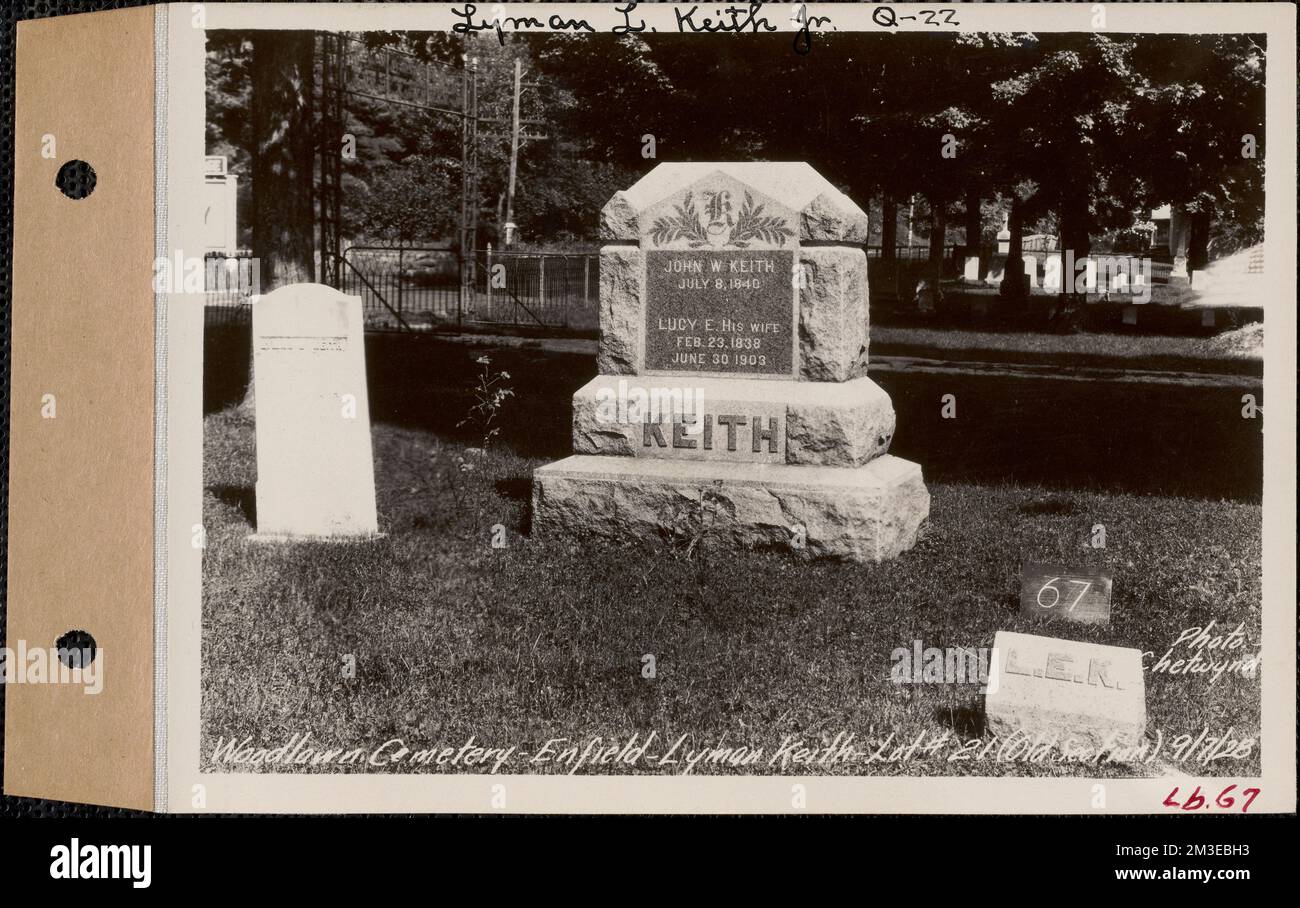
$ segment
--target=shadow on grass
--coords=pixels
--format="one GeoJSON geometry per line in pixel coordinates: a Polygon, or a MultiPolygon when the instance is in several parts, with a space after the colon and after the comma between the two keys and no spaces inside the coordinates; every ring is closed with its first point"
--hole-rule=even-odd
{"type": "Polygon", "coordinates": [[[207,487],[206,491],[210,492],[220,501],[226,505],[238,508],[250,527],[257,527],[255,489],[247,487],[228,485],[215,485],[207,487]]]}
{"type": "Polygon", "coordinates": [[[527,504],[530,500],[532,488],[531,476],[519,476],[498,480],[495,484],[495,489],[502,497],[527,504]]]}
{"type": "Polygon", "coordinates": [[[1018,509],[1019,513],[1034,516],[1050,516],[1073,515],[1077,513],[1079,509],[1076,501],[1072,496],[1056,495],[1048,495],[1035,498],[1021,505],[1018,509]]]}
{"type": "MultiPolygon", "coordinates": [[[[1242,388],[953,372],[874,371],[872,378],[891,396],[899,426],[890,453],[922,464],[927,482],[991,483],[1012,482],[1061,492],[1040,504],[1029,502],[1025,514],[1071,515],[1070,491],[1085,489],[1259,502],[1261,496],[1263,464],[1262,418],[1241,418],[1242,388]],[[949,393],[961,401],[960,417],[946,419],[938,403],[949,393]]],[[[593,355],[533,346],[479,346],[431,337],[371,334],[365,339],[371,422],[435,435],[449,444],[479,445],[472,424],[466,424],[484,354],[490,357],[492,370],[509,373],[506,383],[514,393],[499,413],[497,443],[525,459],[554,461],[572,453],[572,395],[597,373],[593,355]]],[[[214,413],[242,400],[248,379],[248,332],[210,330],[205,340],[204,383],[205,412],[214,413]]]]}
{"type": "Polygon", "coordinates": [[[966,704],[955,708],[948,706],[937,707],[933,713],[934,720],[941,726],[948,728],[961,738],[969,739],[982,738],[988,728],[984,711],[976,705],[966,704]]]}

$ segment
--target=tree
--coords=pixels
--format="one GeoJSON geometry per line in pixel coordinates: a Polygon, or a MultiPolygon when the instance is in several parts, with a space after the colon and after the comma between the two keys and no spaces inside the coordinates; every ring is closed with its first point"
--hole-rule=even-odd
{"type": "MultiPolygon", "coordinates": [[[[1120,176],[1127,171],[1126,130],[1138,80],[1130,64],[1136,38],[1114,39],[1104,35],[1066,33],[1033,36],[1022,70],[992,86],[994,99],[1003,106],[998,123],[1010,144],[1009,177],[1020,182],[1018,199],[1036,214],[1048,208],[1058,217],[1062,248],[1080,262],[1090,254],[1092,233],[1105,226],[1123,226],[1132,221],[1132,201],[1120,176]]],[[[1073,325],[1079,312],[1074,273],[1062,273],[1062,304],[1057,313],[1064,325],[1073,325]]]]}
{"type": "MultiPolygon", "coordinates": [[[[523,95],[522,116],[541,123],[546,139],[525,143],[520,153],[516,219],[529,239],[594,238],[601,205],[616,188],[625,187],[660,160],[805,160],[861,204],[882,193],[885,245],[891,245],[889,213],[896,202],[919,194],[928,201],[933,271],[944,251],[949,213],[965,210],[967,240],[976,242],[991,199],[1009,201],[1017,224],[1054,223],[1078,259],[1090,252],[1093,236],[1130,226],[1136,209],[1169,201],[1196,213],[1199,245],[1209,236],[1208,221],[1240,223],[1238,241],[1259,237],[1262,220],[1262,155],[1242,157],[1244,135],[1263,146],[1263,39],[1239,35],[941,34],[827,33],[810,55],[793,54],[786,35],[714,35],[703,53],[698,35],[515,35],[500,45],[437,33],[366,34],[367,44],[400,48],[424,60],[456,64],[466,51],[479,61],[481,206],[490,211],[502,196],[508,171],[511,88],[516,57],[535,86],[523,95]],[[950,134],[957,154],[941,154],[950,134]],[[657,154],[643,156],[650,136],[657,154]]],[[[213,33],[209,58],[209,146],[253,151],[258,246],[280,243],[282,258],[301,271],[309,190],[308,146],[289,135],[303,120],[311,73],[305,32],[213,33]],[[246,69],[256,116],[246,123],[239,117],[246,69]]],[[[459,208],[460,119],[349,97],[347,129],[357,137],[357,156],[344,164],[345,232],[433,240],[447,232],[459,208]]]]}
{"type": "Polygon", "coordinates": [[[313,33],[304,31],[258,31],[251,33],[251,113],[249,125],[252,178],[252,252],[261,260],[260,271],[266,291],[290,283],[315,280],[313,194],[314,130],[310,112],[313,83],[313,33]]]}
{"type": "Polygon", "coordinates": [[[1192,216],[1190,267],[1199,269],[1207,260],[1212,221],[1226,222],[1230,248],[1263,241],[1263,152],[1265,116],[1265,53],[1263,36],[1227,35],[1145,36],[1140,73],[1142,84],[1135,110],[1132,148],[1134,176],[1142,202],[1151,208],[1167,202],[1182,208],[1192,216]]]}

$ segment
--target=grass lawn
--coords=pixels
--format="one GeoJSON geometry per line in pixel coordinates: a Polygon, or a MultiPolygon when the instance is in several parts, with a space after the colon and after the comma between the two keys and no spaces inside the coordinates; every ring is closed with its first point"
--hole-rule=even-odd
{"type": "MultiPolygon", "coordinates": [[[[992,739],[983,727],[979,684],[900,684],[890,681],[891,652],[900,647],[991,646],[997,629],[1045,633],[1165,653],[1183,629],[1215,621],[1224,633],[1242,623],[1252,653],[1259,641],[1261,512],[1254,504],[1001,486],[935,485],[929,527],[914,551],[880,565],[800,562],[790,555],[693,549],[589,548],[540,542],[527,534],[530,473],[539,463],[498,448],[480,455],[426,432],[380,424],[373,429],[381,540],[362,543],[249,544],[255,439],[251,415],[235,406],[206,418],[202,728],[205,771],[238,771],[209,762],[219,735],[270,748],[308,732],[317,746],[373,748],[397,736],[411,749],[475,742],[536,753],[549,738],[625,740],[635,732],[667,743],[689,734],[688,747],[747,745],[765,750],[763,761],[742,768],[706,765],[696,772],[781,772],[767,761],[788,736],[819,747],[845,732],[863,749],[924,739],[946,743],[895,761],[845,763],[810,771],[857,775],[1155,775],[1158,763],[1062,764],[955,759],[956,745],[992,739]],[[1029,558],[1106,563],[1114,574],[1113,620],[1108,628],[1036,625],[1016,615],[1020,561],[1029,558]],[[1106,526],[1106,549],[1086,546],[1096,523],[1106,526]],[[644,655],[655,656],[655,678],[642,677],[644,655]],[[504,526],[505,548],[491,546],[496,524],[504,526]],[[343,672],[347,655],[355,659],[355,677],[343,672]]],[[[1243,739],[1259,735],[1259,681],[1226,672],[1219,678],[1147,674],[1148,737],[1227,732],[1243,739]]],[[[1258,749],[1247,758],[1181,768],[1196,775],[1257,773],[1258,749]]],[[[564,772],[563,764],[523,762],[503,772],[564,772]]],[[[634,771],[681,772],[681,765],[634,771]]]]}

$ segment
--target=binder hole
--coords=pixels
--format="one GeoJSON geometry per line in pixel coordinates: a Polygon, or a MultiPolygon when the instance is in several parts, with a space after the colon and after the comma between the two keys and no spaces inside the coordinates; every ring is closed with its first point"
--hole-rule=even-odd
{"type": "Polygon", "coordinates": [[[85,630],[70,630],[59,637],[56,642],[56,648],[59,660],[66,666],[73,669],[88,667],[94,660],[97,654],[97,645],[92,635],[85,630]]]}
{"type": "Polygon", "coordinates": [[[73,159],[63,164],[56,176],[55,184],[65,196],[71,199],[78,200],[84,199],[94,191],[97,181],[97,177],[93,168],[87,162],[73,159]]]}

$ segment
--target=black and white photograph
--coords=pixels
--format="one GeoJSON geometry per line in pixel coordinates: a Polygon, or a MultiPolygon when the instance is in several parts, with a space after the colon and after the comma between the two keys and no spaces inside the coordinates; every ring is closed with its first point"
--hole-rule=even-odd
{"type": "Polygon", "coordinates": [[[658,35],[209,30],[206,45],[204,468],[201,763],[206,772],[817,774],[1135,777],[1253,775],[1260,769],[1262,358],[1266,311],[1293,303],[1262,294],[1266,38],[1250,34],[828,33],[802,56],[786,34],[658,35]]]}
{"type": "MultiPolygon", "coordinates": [[[[420,830],[435,828],[490,857],[514,852],[497,832],[522,825],[528,851],[634,841],[601,825],[663,817],[721,843],[743,821],[775,844],[805,842],[810,816],[845,815],[835,835],[902,880],[954,865],[1034,887],[1164,879],[1230,886],[1280,856],[1279,823],[1295,815],[1296,6],[1275,3],[173,3],[29,1],[6,19],[13,163],[11,259],[0,263],[6,306],[6,578],[0,622],[3,818],[62,817],[5,852],[25,876],[147,889],[203,878],[204,862],[230,853],[238,876],[328,885],[347,868],[474,872],[420,830]]],[[[663,831],[666,854],[708,854],[663,831]]]]}

